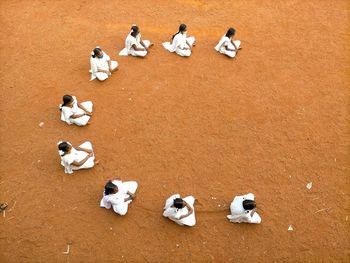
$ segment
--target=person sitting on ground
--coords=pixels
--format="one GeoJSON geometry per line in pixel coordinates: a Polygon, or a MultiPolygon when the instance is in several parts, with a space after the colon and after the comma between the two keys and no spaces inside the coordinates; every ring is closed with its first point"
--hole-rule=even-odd
{"type": "Polygon", "coordinates": [[[166,200],[166,202],[164,208],[163,216],[166,217],[180,225],[193,226],[196,224],[195,214],[194,207],[195,198],[192,196],[188,196],[182,199],[179,194],[174,194],[166,200]]]}
{"type": "Polygon", "coordinates": [[[172,38],[171,42],[164,42],[163,44],[164,48],[171,52],[175,52],[179,55],[184,57],[188,57],[191,55],[192,51],[192,47],[194,46],[195,42],[195,38],[193,37],[187,37],[187,27],[184,23],[179,26],[179,31],[175,34],[172,37],[172,38]]]}
{"type": "Polygon", "coordinates": [[[96,78],[101,81],[103,81],[110,77],[113,71],[117,70],[118,66],[118,62],[114,61],[112,61],[108,55],[99,47],[95,47],[91,53],[90,61],[91,71],[90,69],[91,75],[91,79],[89,80],[93,80],[96,78]]]}
{"type": "Polygon", "coordinates": [[[217,45],[215,46],[215,50],[229,57],[234,58],[239,50],[241,49],[241,41],[239,40],[233,40],[233,38],[235,34],[235,29],[233,28],[229,28],[227,32],[221,39],[217,45]]]}
{"type": "Polygon", "coordinates": [[[226,217],[232,222],[237,223],[253,223],[257,224],[261,223],[261,218],[255,210],[256,210],[256,204],[254,200],[255,199],[254,194],[250,193],[245,195],[235,197],[230,206],[231,214],[226,217]]]}
{"type": "Polygon", "coordinates": [[[97,161],[95,161],[95,157],[92,146],[91,142],[87,141],[80,145],[76,148],[73,147],[71,143],[63,141],[59,141],[57,145],[58,145],[58,151],[61,158],[61,164],[65,169],[65,173],[72,174],[73,170],[88,169],[94,167],[94,165],[100,163],[97,161]]]}
{"type": "Polygon", "coordinates": [[[91,101],[81,102],[83,103],[78,103],[78,102],[75,96],[68,95],[64,95],[63,98],[63,104],[60,105],[61,116],[61,120],[65,122],[70,125],[71,124],[75,124],[79,126],[84,126],[88,124],[90,119],[92,115],[92,109],[93,105],[91,101]]]}
{"type": "Polygon", "coordinates": [[[149,51],[149,47],[150,47],[154,44],[151,44],[149,40],[142,40],[140,31],[138,26],[137,25],[133,25],[130,32],[127,37],[125,41],[125,46],[127,47],[123,49],[119,54],[120,55],[129,55],[141,57],[145,57],[148,53],[149,51]]]}
{"type": "Polygon", "coordinates": [[[135,199],[135,195],[138,185],[136,181],[129,181],[123,182],[119,179],[117,179],[112,181],[110,180],[106,183],[104,192],[103,197],[100,202],[100,207],[108,209],[113,208],[114,212],[120,215],[126,215],[128,209],[128,205],[135,199]]]}

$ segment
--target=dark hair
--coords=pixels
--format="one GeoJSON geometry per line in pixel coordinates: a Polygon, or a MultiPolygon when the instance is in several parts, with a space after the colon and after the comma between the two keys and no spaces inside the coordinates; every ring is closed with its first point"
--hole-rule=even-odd
{"type": "Polygon", "coordinates": [[[71,146],[69,143],[65,142],[61,142],[58,146],[58,148],[59,150],[64,152],[64,154],[60,156],[64,156],[67,152],[71,146]]]}
{"type": "Polygon", "coordinates": [[[175,198],[177,199],[174,199],[174,207],[178,209],[180,209],[184,207],[184,203],[183,199],[179,198],[175,198]]]}
{"type": "Polygon", "coordinates": [[[185,24],[181,24],[179,27],[179,29],[177,33],[172,36],[172,38],[173,40],[175,36],[181,32],[185,31],[187,27],[185,24]]]}
{"type": "Polygon", "coordinates": [[[256,204],[254,200],[244,200],[243,203],[243,208],[246,210],[251,210],[255,208],[256,208],[256,204]]]}
{"type": "Polygon", "coordinates": [[[91,55],[94,59],[100,52],[102,52],[101,48],[97,47],[93,49],[93,54],[91,55]]]}
{"type": "Polygon", "coordinates": [[[225,36],[230,38],[231,37],[235,35],[235,31],[237,31],[235,29],[231,27],[232,28],[229,28],[225,36]]]}
{"type": "Polygon", "coordinates": [[[135,33],[138,31],[139,31],[139,27],[135,25],[131,27],[132,32],[135,33]]]}
{"type": "Polygon", "coordinates": [[[66,104],[69,104],[73,99],[73,98],[71,95],[67,95],[67,94],[63,96],[63,103],[60,108],[61,111],[63,109],[61,108],[68,105],[66,104]]]}
{"type": "Polygon", "coordinates": [[[110,179],[106,184],[105,187],[105,192],[104,190],[105,195],[113,194],[115,190],[116,186],[115,183],[114,185],[110,179]]]}

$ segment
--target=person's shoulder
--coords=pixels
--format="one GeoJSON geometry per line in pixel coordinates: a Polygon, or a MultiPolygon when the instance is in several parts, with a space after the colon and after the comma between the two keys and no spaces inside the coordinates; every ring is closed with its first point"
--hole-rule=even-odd
{"type": "Polygon", "coordinates": [[[70,153],[68,154],[66,154],[62,156],[61,157],[63,161],[70,163],[70,162],[72,158],[72,154],[70,153]]]}
{"type": "Polygon", "coordinates": [[[104,57],[104,59],[109,60],[110,60],[110,58],[108,54],[104,52],[103,51],[104,57]]]}
{"type": "Polygon", "coordinates": [[[122,184],[122,181],[120,180],[114,180],[111,182],[119,188],[122,184]]]}
{"type": "Polygon", "coordinates": [[[249,193],[245,195],[244,194],[244,199],[250,200],[254,200],[255,197],[253,193],[249,193]]]}
{"type": "Polygon", "coordinates": [[[73,109],[67,106],[62,106],[61,110],[63,111],[61,112],[69,112],[73,109]]]}

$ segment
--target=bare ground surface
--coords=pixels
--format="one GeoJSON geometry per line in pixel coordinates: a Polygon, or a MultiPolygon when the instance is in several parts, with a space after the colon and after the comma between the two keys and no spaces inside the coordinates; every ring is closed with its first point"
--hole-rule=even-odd
{"type": "Polygon", "coordinates": [[[350,256],[349,241],[349,163],[350,130],[349,123],[349,2],[344,0],[272,1],[202,1],[198,0],[156,1],[101,1],[95,4],[90,1],[4,1],[0,3],[1,25],[1,44],[0,201],[10,203],[5,216],[0,215],[0,262],[347,262],[350,256]],[[140,182],[138,195],[124,218],[110,211],[98,208],[105,181],[116,176],[140,182]],[[64,174],[55,145],[60,140],[68,140],[75,144],[88,140],[92,141],[101,164],[90,170],[75,172],[72,176],[64,174]],[[196,198],[197,224],[194,228],[180,227],[161,216],[163,204],[168,196],[177,192],[183,195],[193,194],[196,198]],[[69,126],[59,120],[58,104],[65,93],[76,95],[80,101],[93,100],[95,112],[89,127],[69,126]],[[230,224],[225,217],[234,194],[255,193],[262,225],[230,224]],[[100,45],[111,57],[120,63],[119,71],[104,83],[89,82],[89,53],[95,45],[100,45]],[[138,23],[144,38],[156,43],[148,57],[141,59],[117,56],[132,23],[138,23]],[[197,44],[191,57],[187,59],[169,53],[161,46],[176,30],[180,22],[188,24],[188,34],[196,36],[197,44]],[[235,27],[243,49],[233,61],[215,52],[213,48],[230,25],[235,27]],[[68,242],[72,242],[70,254],[64,256],[68,242]],[[305,187],[308,182],[314,182],[310,191],[305,187]],[[295,231],[287,231],[290,224],[295,231]],[[42,129],[37,125],[44,122],[42,129]]]}

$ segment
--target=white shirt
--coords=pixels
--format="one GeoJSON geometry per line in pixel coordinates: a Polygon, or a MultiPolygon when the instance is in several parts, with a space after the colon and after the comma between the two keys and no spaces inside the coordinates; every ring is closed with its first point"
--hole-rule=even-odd
{"type": "Polygon", "coordinates": [[[65,173],[69,173],[69,174],[73,173],[72,166],[71,168],[72,163],[76,161],[79,162],[81,156],[80,156],[78,151],[73,147],[72,146],[71,152],[68,154],[63,155],[65,156],[61,156],[61,165],[65,167],[65,173]]]}
{"type": "Polygon", "coordinates": [[[178,48],[183,49],[188,46],[186,42],[187,36],[187,34],[178,33],[174,38],[171,45],[170,50],[172,52],[173,52],[178,48]]]}
{"type": "Polygon", "coordinates": [[[102,50],[103,56],[102,58],[98,58],[97,55],[95,58],[91,57],[90,60],[92,74],[94,75],[100,70],[109,70],[109,66],[108,61],[110,61],[110,57],[103,51],[102,50]]]}
{"type": "Polygon", "coordinates": [[[186,205],[184,208],[178,209],[172,206],[175,198],[180,198],[180,194],[176,194],[174,195],[173,195],[167,199],[164,208],[163,216],[168,218],[172,220],[181,225],[195,226],[196,222],[194,208],[193,204],[195,199],[193,196],[189,196],[182,199],[189,205],[190,205],[193,210],[192,214],[184,218],[180,219],[181,216],[186,215],[187,215],[189,211],[186,205]]]}
{"type": "Polygon", "coordinates": [[[225,34],[221,39],[217,45],[216,47],[215,45],[215,50],[220,51],[225,51],[225,47],[228,47],[230,42],[232,41],[230,40],[232,39],[228,38],[225,34]]]}
{"type": "Polygon", "coordinates": [[[133,49],[132,47],[133,45],[138,46],[137,38],[134,37],[130,34],[129,34],[126,39],[125,44],[126,48],[128,52],[129,53],[131,49],[133,49]]]}
{"type": "Polygon", "coordinates": [[[72,107],[65,106],[61,107],[61,120],[64,121],[69,124],[73,124],[72,123],[70,119],[70,118],[72,115],[79,114],[82,110],[78,107],[78,103],[76,97],[74,96],[72,96],[73,100],[72,107]]]}
{"type": "Polygon", "coordinates": [[[251,210],[245,210],[243,206],[243,201],[246,200],[254,200],[254,194],[250,193],[245,195],[235,197],[230,206],[231,214],[226,217],[230,220],[230,221],[239,223],[243,222],[252,223],[260,223],[261,219],[259,215],[255,212],[253,216],[251,216],[251,210]]]}
{"type": "MultiPolygon", "coordinates": [[[[103,196],[104,195],[101,201],[100,206],[109,209],[113,206],[119,205],[124,203],[125,198],[129,197],[128,193],[127,195],[128,189],[125,189],[121,180],[113,180],[112,183],[117,186],[118,190],[118,192],[114,194],[105,195],[103,192],[103,196]]],[[[127,201],[128,203],[131,201],[127,201]]]]}

